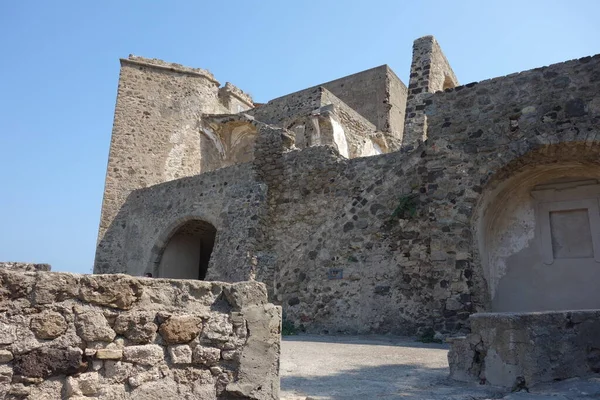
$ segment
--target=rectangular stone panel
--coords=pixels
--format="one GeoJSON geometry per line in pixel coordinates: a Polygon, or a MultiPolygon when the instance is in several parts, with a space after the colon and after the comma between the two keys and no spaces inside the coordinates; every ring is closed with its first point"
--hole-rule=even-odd
{"type": "Polygon", "coordinates": [[[576,209],[572,210],[554,211],[550,212],[550,223],[552,243],[553,255],[555,259],[576,258],[591,258],[594,256],[591,230],[590,226],[588,209],[576,209]]]}

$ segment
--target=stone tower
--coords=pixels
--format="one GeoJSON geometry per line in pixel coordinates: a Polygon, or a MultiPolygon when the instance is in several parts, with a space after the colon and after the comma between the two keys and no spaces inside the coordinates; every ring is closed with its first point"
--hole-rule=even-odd
{"type": "Polygon", "coordinates": [[[423,101],[427,94],[459,86],[458,80],[434,36],[424,36],[414,41],[413,48],[413,53],[407,99],[404,133],[402,147],[408,150],[422,142],[427,138],[427,122],[425,114],[423,101]]]}
{"type": "Polygon", "coordinates": [[[226,113],[235,106],[237,112],[253,106],[251,100],[238,95],[234,87],[229,84],[219,90],[219,84],[208,71],[164,62],[159,60],[131,56],[127,59],[121,59],[121,68],[102,208],[98,242],[102,242],[105,234],[127,197],[132,191],[179,178],[199,174],[202,168],[201,152],[202,140],[210,140],[200,135],[201,116],[205,114],[226,113]]]}

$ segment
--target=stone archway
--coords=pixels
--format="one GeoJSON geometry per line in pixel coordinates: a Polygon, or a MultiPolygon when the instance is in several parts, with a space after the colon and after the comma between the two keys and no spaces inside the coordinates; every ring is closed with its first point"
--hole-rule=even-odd
{"type": "Polygon", "coordinates": [[[216,239],[217,230],[212,224],[198,219],[193,219],[185,222],[172,230],[162,249],[160,249],[155,270],[156,277],[165,278],[188,279],[195,279],[204,280],[208,271],[209,263],[216,239]]]}
{"type": "Polygon", "coordinates": [[[491,310],[501,312],[513,311],[518,312],[600,308],[600,298],[597,294],[597,283],[600,279],[600,216],[599,212],[600,190],[600,157],[597,149],[579,145],[581,152],[574,152],[571,145],[556,145],[544,152],[535,152],[526,155],[497,173],[479,203],[475,224],[479,257],[491,300],[491,310]]]}

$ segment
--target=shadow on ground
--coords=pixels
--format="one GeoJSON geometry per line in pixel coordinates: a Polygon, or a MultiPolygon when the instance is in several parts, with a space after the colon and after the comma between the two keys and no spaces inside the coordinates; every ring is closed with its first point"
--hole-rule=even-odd
{"type": "Polygon", "coordinates": [[[291,338],[286,337],[283,343],[281,377],[282,399],[303,399],[307,397],[322,400],[379,399],[392,400],[396,399],[411,400],[464,400],[501,398],[505,393],[500,393],[498,389],[483,385],[458,383],[448,378],[447,355],[447,346],[439,344],[423,344],[408,338],[395,337],[319,336],[299,336],[291,338]]]}
{"type": "Polygon", "coordinates": [[[367,367],[340,371],[330,375],[314,377],[284,376],[281,380],[281,388],[292,388],[297,396],[303,395],[318,399],[342,400],[359,399],[404,399],[408,400],[441,399],[453,400],[490,399],[502,398],[505,394],[487,386],[458,384],[446,378],[448,368],[427,368],[422,366],[408,365],[385,365],[387,366],[367,367]]]}

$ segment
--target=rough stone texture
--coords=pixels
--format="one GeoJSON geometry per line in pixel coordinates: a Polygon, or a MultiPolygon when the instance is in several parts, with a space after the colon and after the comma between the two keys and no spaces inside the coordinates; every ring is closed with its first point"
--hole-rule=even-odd
{"type": "Polygon", "coordinates": [[[31,319],[30,328],[38,339],[54,339],[65,333],[68,327],[66,320],[62,315],[56,312],[48,311],[40,314],[31,319]]]}
{"type": "Polygon", "coordinates": [[[478,381],[483,380],[493,385],[508,387],[526,387],[545,382],[559,381],[575,377],[582,377],[600,374],[600,310],[583,310],[581,311],[526,313],[480,313],[470,316],[471,332],[467,337],[451,339],[451,349],[448,355],[450,375],[453,379],[464,381],[478,381]]]}
{"type": "Polygon", "coordinates": [[[436,39],[432,36],[426,36],[415,40],[413,47],[413,56],[410,73],[410,78],[406,103],[406,115],[402,147],[407,150],[413,149],[428,138],[428,122],[423,101],[427,94],[449,89],[458,86],[458,80],[451,68],[436,39]]]}
{"type": "Polygon", "coordinates": [[[73,399],[94,398],[110,400],[123,399],[254,399],[278,399],[281,309],[267,303],[265,284],[254,282],[227,283],[138,278],[122,275],[85,276],[50,272],[23,272],[11,269],[0,269],[1,281],[15,283],[4,287],[5,295],[0,300],[0,398],[73,399]],[[170,345],[165,338],[186,341],[189,345],[170,345]],[[75,282],[68,292],[61,286],[63,282],[75,282]],[[115,292],[116,288],[130,292],[119,297],[115,292]],[[44,282],[58,283],[52,292],[44,282]],[[50,295],[54,297],[53,303],[47,303],[50,295]]]}
{"type": "Polygon", "coordinates": [[[171,316],[171,317],[161,324],[160,333],[165,342],[169,344],[176,344],[187,343],[191,341],[201,333],[203,324],[201,318],[190,316],[176,316],[171,316]]]}
{"type": "Polygon", "coordinates": [[[139,312],[135,313],[120,314],[116,319],[113,329],[119,334],[124,336],[134,343],[145,344],[153,342],[155,338],[158,327],[155,322],[156,313],[150,312],[139,312]]]}
{"type": "Polygon", "coordinates": [[[0,262],[0,268],[22,271],[50,271],[52,267],[48,264],[42,263],[36,263],[14,262],[0,262]]]}
{"type": "MultiPolygon", "coordinates": [[[[342,156],[333,121],[346,114],[345,125],[364,133],[368,122],[382,129],[343,94],[327,86],[300,91],[244,112],[245,116],[212,116],[197,121],[201,124],[221,124],[221,132],[256,128],[252,161],[135,190],[123,204],[97,251],[95,272],[159,273],[160,259],[173,235],[188,221],[203,220],[216,228],[216,240],[208,267],[207,280],[241,281],[255,279],[266,283],[270,300],[282,305],[287,320],[299,330],[317,333],[382,333],[442,335],[469,330],[468,316],[478,311],[510,310],[530,293],[552,297],[553,302],[530,302],[532,310],[567,309],[571,303],[580,308],[598,308],[599,297],[592,294],[600,269],[545,268],[539,253],[538,225],[532,224],[531,192],[536,186],[572,179],[600,180],[599,124],[600,120],[600,56],[587,57],[461,87],[436,42],[431,36],[416,40],[407,104],[405,142],[400,151],[352,159],[342,156]],[[326,146],[301,145],[309,122],[294,122],[297,115],[308,117],[313,129],[334,140],[326,146]],[[512,290],[519,294],[512,303],[501,301],[497,294],[509,299],[512,290]],[[524,184],[518,194],[505,188],[524,184]],[[565,301],[578,296],[577,303],[565,301]]],[[[8,283],[18,289],[13,296],[26,296],[29,285],[17,281],[8,283]]],[[[350,155],[353,142],[345,135],[350,155]]],[[[360,84],[343,89],[361,91],[360,84]]]]}

